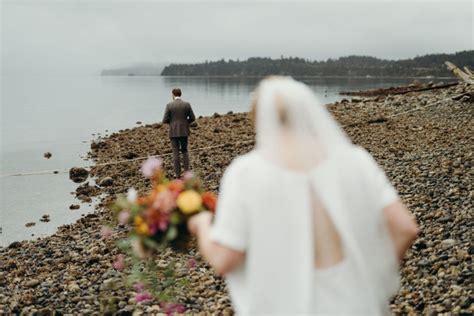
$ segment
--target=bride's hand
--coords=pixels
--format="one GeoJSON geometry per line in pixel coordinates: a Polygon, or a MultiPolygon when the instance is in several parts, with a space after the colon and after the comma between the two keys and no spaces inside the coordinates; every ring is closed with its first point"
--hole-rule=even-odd
{"type": "Polygon", "coordinates": [[[192,235],[197,235],[199,230],[204,227],[209,226],[210,226],[212,222],[213,215],[212,213],[208,211],[203,211],[205,212],[200,212],[200,213],[191,217],[188,221],[187,225],[188,229],[192,235]]]}

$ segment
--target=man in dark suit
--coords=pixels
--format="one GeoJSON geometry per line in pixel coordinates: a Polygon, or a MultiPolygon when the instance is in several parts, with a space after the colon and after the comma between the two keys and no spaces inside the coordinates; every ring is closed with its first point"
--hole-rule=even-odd
{"type": "Polygon", "coordinates": [[[172,90],[173,101],[167,104],[166,107],[163,119],[163,124],[169,124],[169,135],[173,151],[174,167],[175,174],[178,179],[181,175],[181,170],[180,151],[183,156],[183,166],[185,171],[189,169],[189,159],[187,147],[188,141],[188,137],[190,133],[189,124],[195,120],[195,116],[191,107],[190,103],[186,102],[181,99],[181,90],[177,88],[172,90]]]}

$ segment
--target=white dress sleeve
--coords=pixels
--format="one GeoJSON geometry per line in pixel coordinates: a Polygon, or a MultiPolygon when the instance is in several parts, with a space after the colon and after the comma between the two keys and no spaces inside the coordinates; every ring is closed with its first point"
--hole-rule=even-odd
{"type": "Polygon", "coordinates": [[[248,219],[246,215],[246,209],[243,202],[245,197],[243,190],[242,179],[241,171],[239,170],[238,161],[234,161],[225,172],[221,181],[219,192],[215,218],[211,230],[210,236],[211,240],[238,251],[245,251],[247,244],[248,236],[248,227],[247,225],[248,219]]]}
{"type": "Polygon", "coordinates": [[[399,199],[398,194],[396,190],[391,183],[387,177],[385,173],[372,156],[364,149],[360,148],[363,157],[362,161],[362,165],[363,171],[365,175],[369,190],[373,193],[372,195],[375,200],[374,202],[378,209],[382,209],[384,208],[393,202],[399,199]]]}

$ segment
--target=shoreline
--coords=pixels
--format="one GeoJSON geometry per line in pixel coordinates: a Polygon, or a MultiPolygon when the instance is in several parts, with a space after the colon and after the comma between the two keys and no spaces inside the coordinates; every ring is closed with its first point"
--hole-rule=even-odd
{"type": "MultiPolygon", "coordinates": [[[[454,81],[458,79],[453,76],[420,76],[422,77],[414,76],[350,76],[302,76],[282,75],[285,76],[289,76],[298,79],[398,79],[402,80],[406,79],[425,80],[452,80],[454,81]]],[[[196,78],[223,79],[229,79],[233,78],[238,79],[261,79],[267,77],[267,75],[261,76],[232,75],[221,75],[217,76],[211,75],[212,76],[200,75],[185,75],[187,76],[179,75],[125,75],[127,74],[119,75],[104,75],[100,74],[97,76],[106,77],[152,77],[175,78],[196,78]]]]}
{"type": "MultiPolygon", "coordinates": [[[[470,261],[469,222],[472,218],[468,211],[469,202],[474,196],[474,191],[469,180],[473,164],[472,149],[474,130],[472,120],[474,113],[471,101],[444,100],[467,90],[468,86],[461,85],[441,90],[414,92],[404,95],[367,98],[354,102],[337,103],[327,106],[341,125],[352,125],[344,128],[354,142],[367,148],[386,171],[421,226],[422,232],[402,265],[402,287],[391,305],[392,311],[402,313],[474,311],[469,299],[469,265],[470,261]],[[420,106],[420,111],[384,121],[376,119],[409,110],[420,106]],[[442,100],[438,105],[423,109],[425,105],[442,100]]],[[[116,297],[118,302],[113,303],[116,312],[139,310],[147,312],[159,311],[158,301],[135,305],[130,301],[130,289],[124,287],[114,290],[107,287],[112,281],[120,283],[120,276],[111,266],[117,251],[112,240],[101,240],[99,234],[102,223],[110,219],[110,212],[105,208],[115,194],[124,193],[131,186],[142,192],[149,187],[138,171],[141,161],[132,161],[133,157],[171,153],[166,128],[159,124],[151,124],[122,130],[95,141],[89,156],[95,164],[91,169],[91,175],[97,184],[107,177],[113,180],[109,186],[81,185],[78,193],[85,193],[89,196],[105,195],[94,211],[72,224],[60,226],[53,235],[38,240],[17,242],[0,249],[0,284],[9,294],[0,293],[0,311],[7,313],[40,311],[79,312],[83,313],[105,311],[103,304],[104,297],[116,297]],[[102,166],[98,164],[130,158],[130,163],[102,166]]],[[[243,140],[252,140],[254,136],[247,113],[231,113],[199,118],[190,138],[190,150],[221,144],[221,148],[190,154],[191,164],[202,177],[207,189],[217,191],[220,178],[225,168],[233,158],[252,149],[252,144],[234,144],[243,140]]],[[[215,275],[193,250],[190,254],[176,254],[169,251],[156,258],[160,263],[175,259],[182,277],[190,280],[189,290],[178,297],[190,312],[210,311],[231,315],[232,311],[223,280],[215,275]],[[197,256],[197,266],[192,269],[186,268],[186,261],[197,256]]],[[[164,158],[164,168],[171,172],[171,157],[164,158]]],[[[124,230],[114,229],[114,239],[124,235],[124,230]]]]}

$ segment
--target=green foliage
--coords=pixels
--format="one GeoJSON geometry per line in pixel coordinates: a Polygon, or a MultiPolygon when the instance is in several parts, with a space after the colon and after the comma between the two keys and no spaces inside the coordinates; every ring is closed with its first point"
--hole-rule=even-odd
{"type": "Polygon", "coordinates": [[[444,62],[448,60],[461,67],[466,66],[474,69],[474,49],[450,54],[433,54],[400,60],[386,60],[368,56],[349,56],[323,61],[312,61],[295,57],[283,57],[279,59],[263,58],[249,58],[245,61],[222,60],[195,64],[172,64],[164,68],[161,75],[166,76],[254,76],[259,77],[271,75],[314,76],[372,76],[376,77],[391,76],[452,76],[451,72],[445,68],[444,62]]]}
{"type": "MultiPolygon", "coordinates": [[[[158,266],[155,261],[156,259],[151,256],[144,259],[141,259],[134,255],[131,246],[133,239],[133,235],[128,239],[123,239],[118,241],[118,246],[127,256],[127,273],[123,275],[125,284],[130,287],[138,283],[142,283],[145,287],[157,300],[162,302],[171,301],[175,301],[179,293],[183,293],[189,282],[184,276],[178,277],[175,272],[176,261],[171,261],[165,266],[158,266]]],[[[165,247],[149,239],[146,239],[145,242],[147,247],[156,251],[163,251],[165,247]]],[[[110,309],[110,303],[106,302],[106,309],[110,309]]]]}

